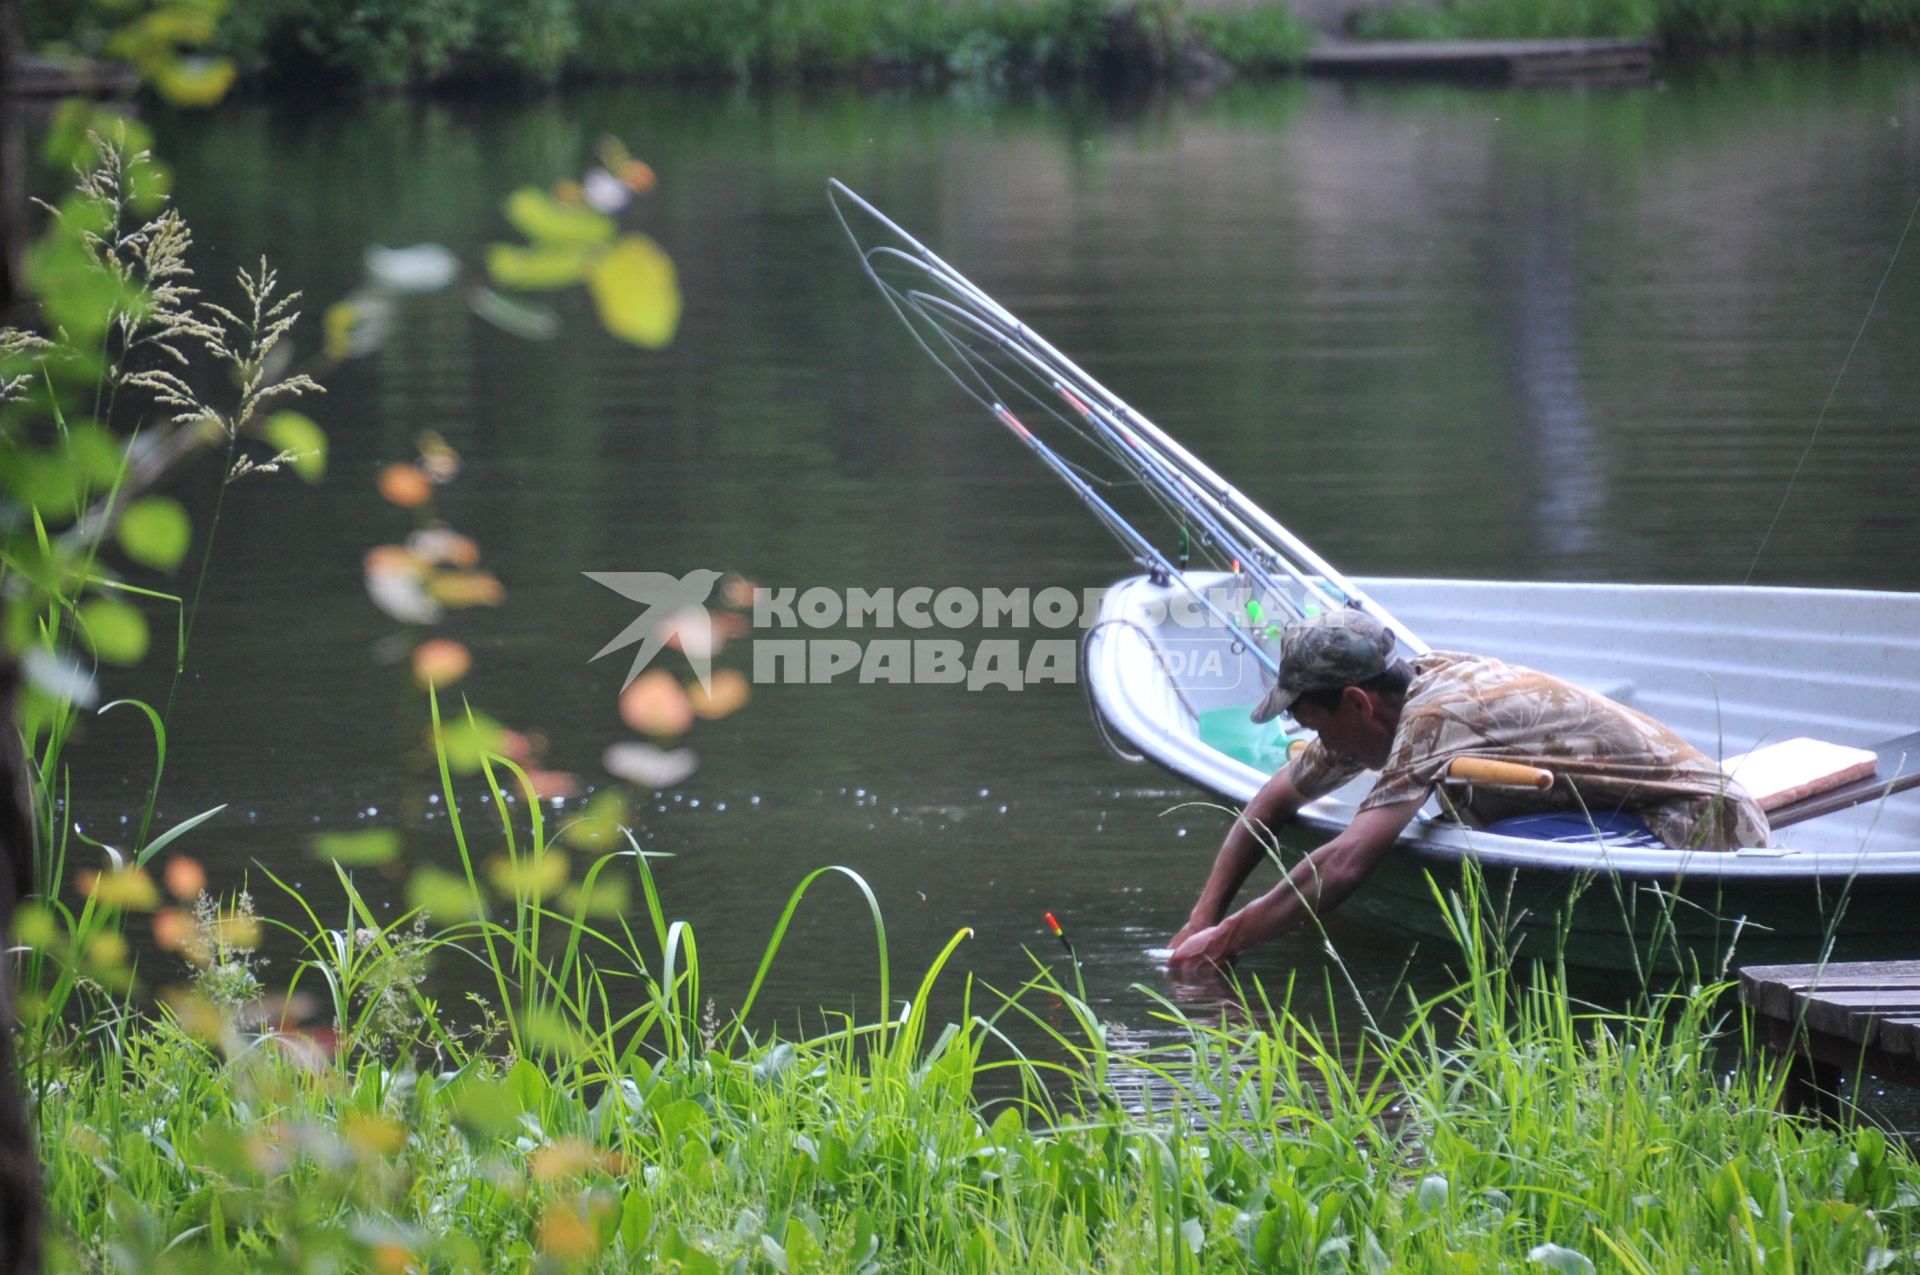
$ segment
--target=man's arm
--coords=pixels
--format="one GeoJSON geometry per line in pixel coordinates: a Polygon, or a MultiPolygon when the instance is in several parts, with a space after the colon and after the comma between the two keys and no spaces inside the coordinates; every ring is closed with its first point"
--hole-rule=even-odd
{"type": "Polygon", "coordinates": [[[1244,949],[1297,926],[1311,915],[1328,913],[1352,894],[1389,850],[1424,802],[1420,798],[1361,812],[1346,830],[1304,859],[1275,888],[1218,924],[1194,933],[1176,947],[1169,963],[1176,967],[1208,962],[1222,964],[1244,949]]]}
{"type": "Polygon", "coordinates": [[[1249,875],[1265,856],[1269,829],[1276,829],[1291,819],[1303,803],[1290,778],[1291,765],[1284,766],[1265,783],[1236,820],[1217,855],[1206,882],[1184,925],[1171,939],[1168,946],[1176,949],[1194,934],[1218,924],[1249,875]]]}

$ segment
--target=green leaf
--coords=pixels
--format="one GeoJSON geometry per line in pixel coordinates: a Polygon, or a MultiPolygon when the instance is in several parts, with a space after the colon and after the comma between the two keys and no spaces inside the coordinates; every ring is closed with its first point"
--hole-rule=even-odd
{"type": "Polygon", "coordinates": [[[563,1060],[582,1059],[587,1053],[587,1040],[570,1020],[556,1010],[546,1007],[536,1007],[525,1012],[520,1023],[520,1038],[526,1045],[558,1055],[563,1060]]]}
{"type": "Polygon", "coordinates": [[[149,631],[144,615],[134,606],[114,599],[96,598],[79,607],[80,630],[97,656],[107,663],[125,666],[138,663],[145,655],[149,645],[149,631]]]}
{"type": "Polygon", "coordinates": [[[151,150],[154,141],[151,131],[145,124],[116,107],[72,97],[60,102],[48,131],[43,154],[51,167],[62,169],[89,168],[96,163],[101,145],[114,146],[128,154],[151,150]]]}
{"type": "Polygon", "coordinates": [[[683,304],[672,261],[654,241],[643,235],[629,235],[593,260],[587,281],[603,326],[616,337],[650,349],[661,349],[673,341],[683,304]]]}
{"type": "Polygon", "coordinates": [[[1529,1250],[1527,1259],[1530,1264],[1543,1266],[1556,1275],[1594,1275],[1595,1263],[1577,1250],[1550,1243],[1542,1243],[1529,1250]]]}
{"type": "Polygon", "coordinates": [[[228,803],[223,803],[180,822],[142,848],[136,857],[136,866],[143,866],[166,847],[196,827],[224,811],[228,803]]]}
{"type": "Polygon", "coordinates": [[[103,491],[109,488],[119,479],[125,458],[123,445],[114,435],[100,425],[91,422],[76,425],[69,430],[66,440],[66,452],[89,490],[103,491]]]}
{"type": "Polygon", "coordinates": [[[117,537],[122,548],[129,558],[144,565],[168,571],[177,567],[189,546],[191,538],[190,520],[183,506],[171,497],[151,496],[134,502],[122,513],[117,530],[117,537]]]}
{"type": "Polygon", "coordinates": [[[13,941],[27,947],[43,949],[51,948],[61,937],[62,930],[52,911],[41,902],[22,903],[16,910],[11,920],[11,937],[13,941]]]}
{"type": "Polygon", "coordinates": [[[789,1217],[784,1232],[782,1245],[789,1270],[798,1275],[818,1269],[825,1257],[816,1236],[800,1217],[789,1217]]]}
{"type": "Polygon", "coordinates": [[[292,466],[296,474],[310,484],[319,482],[324,476],[328,453],[328,441],[325,432],[310,418],[299,412],[288,410],[274,413],[261,427],[262,437],[280,451],[293,454],[292,466]]]}
{"type": "Polygon", "coordinates": [[[414,872],[407,882],[407,895],[410,905],[427,913],[434,921],[442,923],[477,918],[485,914],[483,905],[462,877],[438,868],[426,867],[414,872]]]}
{"type": "Polygon", "coordinates": [[[690,1239],[680,1230],[676,1229],[664,1236],[660,1244],[658,1256],[666,1262],[677,1263],[677,1268],[681,1275],[720,1275],[724,1268],[718,1260],[690,1239]]]}
{"type": "Polygon", "coordinates": [[[83,486],[77,466],[71,457],[56,452],[21,449],[8,456],[0,456],[0,473],[4,473],[9,494],[47,519],[58,522],[77,512],[81,502],[83,486]]]}
{"type": "Polygon", "coordinates": [[[756,1081],[764,1083],[776,1080],[793,1067],[796,1057],[796,1047],[790,1042],[780,1042],[752,1064],[752,1073],[756,1081]]]}
{"type": "Polygon", "coordinates": [[[558,245],[539,245],[531,247],[497,243],[489,246],[487,252],[488,272],[494,283],[503,288],[519,290],[538,290],[565,287],[580,281],[585,275],[592,253],[587,247],[558,245]]]}
{"type": "Polygon", "coordinates": [[[617,789],[607,789],[591,799],[579,818],[565,825],[560,832],[561,839],[568,845],[585,850],[604,850],[614,848],[620,843],[622,826],[629,819],[630,813],[625,793],[617,789]]]}
{"type": "Polygon", "coordinates": [[[164,772],[167,747],[167,733],[163,717],[149,703],[136,699],[119,699],[103,705],[97,710],[100,715],[104,715],[119,707],[130,706],[137,708],[145,714],[153,731],[155,754],[154,760],[156,773],[164,772]]]}
{"type": "Polygon", "coordinates": [[[529,186],[517,189],[508,196],[504,208],[507,219],[531,241],[540,244],[593,246],[608,243],[614,238],[616,226],[610,217],[584,205],[562,204],[545,191],[529,186]]]}
{"type": "Polygon", "coordinates": [[[618,1232],[629,1253],[636,1254],[642,1253],[653,1229],[653,1208],[644,1191],[635,1187],[628,1190],[623,1200],[618,1232]]]}
{"type": "Polygon", "coordinates": [[[49,328],[64,329],[69,343],[82,350],[98,344],[117,313],[143,314],[152,304],[143,289],[99,265],[86,246],[85,235],[104,233],[112,216],[99,200],[73,194],[61,202],[59,220],[35,240],[26,253],[25,264],[30,290],[38,297],[49,328]]]}
{"type": "Polygon", "coordinates": [[[506,1082],[469,1074],[454,1081],[445,1089],[455,1123],[470,1141],[483,1144],[512,1133],[518,1125],[518,1117],[524,1108],[506,1082]]]}
{"type": "Polygon", "coordinates": [[[498,754],[506,743],[504,727],[498,722],[476,711],[469,715],[442,722],[439,745],[444,752],[450,769],[456,774],[469,774],[479,770],[483,760],[488,754],[498,754]]]}
{"type": "Polygon", "coordinates": [[[662,1142],[669,1146],[676,1144],[683,1135],[704,1135],[710,1121],[706,1111],[692,1098],[680,1098],[666,1104],[657,1111],[655,1116],[660,1128],[662,1142]]]}
{"type": "Polygon", "coordinates": [[[561,892],[561,904],[569,912],[601,917],[620,917],[628,914],[631,902],[631,887],[627,877],[604,874],[593,879],[590,885],[585,883],[569,886],[561,892]]]}
{"type": "Polygon", "coordinates": [[[161,61],[151,70],[151,80],[155,89],[173,105],[191,108],[211,106],[224,98],[235,77],[236,67],[230,59],[192,56],[174,56],[161,61]]]}
{"type": "Polygon", "coordinates": [[[398,857],[401,846],[400,835],[395,829],[375,828],[357,831],[320,834],[313,839],[313,850],[316,856],[350,867],[374,866],[391,862],[398,857]]]}
{"type": "Polygon", "coordinates": [[[129,207],[144,216],[156,213],[173,190],[173,172],[165,163],[148,158],[129,163],[125,172],[124,183],[129,207]]]}

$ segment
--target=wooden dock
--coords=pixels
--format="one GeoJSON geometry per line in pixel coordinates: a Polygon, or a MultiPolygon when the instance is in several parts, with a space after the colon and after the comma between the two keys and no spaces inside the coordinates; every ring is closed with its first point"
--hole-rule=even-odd
{"type": "Polygon", "coordinates": [[[126,64],[22,54],[14,58],[5,78],[7,96],[37,99],[73,96],[114,97],[132,92],[138,85],[138,75],[126,64]]]}
{"type": "Polygon", "coordinates": [[[1305,64],[1308,73],[1323,76],[1460,80],[1512,86],[1623,86],[1650,83],[1659,46],[1656,41],[1627,39],[1561,39],[1555,40],[1421,41],[1354,41],[1322,42],[1309,51],[1305,64]]]}
{"type": "Polygon", "coordinates": [[[1791,1105],[1833,1114],[1839,1109],[1836,1096],[1842,1074],[1870,1074],[1888,1080],[1920,1086],[1920,960],[1906,961],[1760,966],[1741,969],[1739,995],[1763,1028],[1768,1046],[1791,1060],[1787,1098],[1791,1105]]]}

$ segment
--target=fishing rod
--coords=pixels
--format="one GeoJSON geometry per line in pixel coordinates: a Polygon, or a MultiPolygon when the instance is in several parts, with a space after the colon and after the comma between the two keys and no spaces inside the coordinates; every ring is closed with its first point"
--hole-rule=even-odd
{"type": "MultiPolygon", "coordinates": [[[[1013,418],[993,377],[1017,386],[1036,407],[1125,467],[1162,511],[1181,520],[1184,546],[1187,520],[1199,525],[1209,547],[1216,544],[1232,555],[1231,574],[1249,580],[1269,601],[1298,616],[1315,607],[1360,606],[1372,612],[1415,653],[1429,649],[1414,634],[1269,515],[972,282],[837,179],[829,183],[833,211],[861,256],[862,266],[921,347],[965,391],[1021,436],[1127,546],[1141,551],[1142,565],[1159,568],[1218,618],[1222,613],[1185,574],[1185,551],[1178,569],[1097,492],[1074,465],[1013,418]],[[864,245],[850,224],[841,199],[855,206],[907,247],[864,245]],[[1068,407],[1083,430],[969,342],[986,340],[1020,372],[1068,407]],[[880,275],[880,265],[906,266],[946,295],[915,288],[902,291],[880,275]],[[922,325],[938,336],[964,374],[930,344],[922,325]],[[1283,573],[1292,588],[1274,578],[1283,573]]],[[[1272,658],[1258,646],[1257,631],[1246,645],[1272,670],[1272,658]]],[[[1246,609],[1256,631],[1262,619],[1257,598],[1246,609]]]]}
{"type": "MultiPolygon", "coordinates": [[[[1084,396],[1108,393],[1076,368],[1059,366],[1043,356],[1025,338],[1025,329],[1015,319],[1010,325],[993,303],[963,278],[935,269],[895,248],[872,248],[870,256],[899,260],[961,292],[959,301],[915,289],[902,293],[879,281],[938,331],[957,321],[983,335],[1068,405],[1076,416],[1096,431],[1092,440],[1116,460],[1136,473],[1147,491],[1170,513],[1191,518],[1233,552],[1234,574],[1247,574],[1296,616],[1303,611],[1262,568],[1283,567],[1305,596],[1330,609],[1346,604],[1345,595],[1301,571],[1283,558],[1255,527],[1150,443],[1137,436],[1105,405],[1084,396]],[[1077,386],[1067,384],[1069,378],[1082,382],[1077,386]]],[[[992,365],[968,348],[955,351],[975,375],[992,365]]],[[[1073,424],[1044,404],[1039,405],[1071,430],[1073,424]]]]}
{"type": "MultiPolygon", "coordinates": [[[[1170,514],[1177,510],[1165,497],[1186,488],[1186,476],[1169,472],[1166,460],[1131,437],[1112,417],[1082,401],[1051,368],[1039,364],[1030,350],[1013,347],[995,317],[915,289],[901,291],[882,278],[875,281],[925,349],[968,394],[997,416],[1008,411],[994,376],[1006,381],[1049,415],[1071,429],[1072,423],[973,347],[966,337],[983,337],[1016,356],[1039,383],[1061,395],[1103,437],[1102,448],[1140,475],[1143,488],[1170,514]],[[953,356],[952,363],[931,347],[906,314],[910,309],[953,356]]],[[[1247,598],[1245,622],[1222,613],[1213,590],[1202,590],[1160,553],[1141,553],[1140,561],[1163,579],[1178,579],[1185,591],[1231,630],[1243,633],[1242,646],[1258,647],[1267,618],[1261,599],[1298,615],[1303,611],[1257,563],[1273,556],[1248,539],[1245,525],[1228,528],[1203,504],[1196,504],[1190,495],[1181,500],[1177,511],[1201,524],[1210,540],[1216,538],[1234,552],[1233,571],[1258,582],[1261,596],[1247,598]]],[[[1050,449],[1042,456],[1130,547],[1145,550],[1151,544],[1130,525],[1120,526],[1109,503],[1095,498],[1078,476],[1067,474],[1071,464],[1050,449]]],[[[1323,607],[1340,605],[1313,581],[1296,576],[1304,595],[1318,594],[1323,607]]],[[[921,264],[888,247],[869,252],[869,259],[895,257],[919,268],[921,264]]],[[[1272,669],[1272,659],[1262,650],[1258,661],[1272,669]]],[[[1031,445],[1038,442],[1029,430],[1021,437],[1031,445]]],[[[1278,631],[1267,626],[1266,637],[1278,631]]]]}
{"type": "MultiPolygon", "coordinates": [[[[951,353],[959,368],[928,349],[961,388],[997,416],[1008,411],[994,377],[1005,381],[1050,416],[1072,430],[1072,423],[973,347],[965,337],[984,338],[1024,365],[1037,381],[1053,390],[1098,432],[1090,439],[1140,476],[1142,486],[1164,510],[1191,518],[1234,553],[1234,574],[1247,576],[1260,586],[1259,595],[1247,599],[1245,622],[1222,612],[1211,592],[1197,589],[1182,571],[1156,553],[1138,559],[1166,579],[1179,579],[1183,588],[1229,629],[1247,634],[1242,646],[1258,646],[1266,618],[1262,597],[1298,615],[1303,611],[1272,578],[1252,564],[1271,557],[1229,511],[1213,511],[1188,499],[1177,506],[1166,497],[1169,490],[1184,487],[1184,476],[1168,472],[1166,460],[1131,437],[1105,410],[1089,406],[1028,350],[1012,344],[998,320],[952,300],[915,289],[903,291],[882,280],[877,281],[890,300],[919,316],[951,353]],[[1237,526],[1221,525],[1222,513],[1237,526]]],[[[1050,450],[1044,457],[1130,548],[1151,545],[1105,501],[1090,498],[1078,475],[1067,475],[1072,463],[1050,450]]],[[[1327,608],[1339,605],[1316,582],[1296,576],[1304,594],[1318,594],[1327,608]]],[[[903,257],[895,249],[877,248],[872,257],[903,257]]],[[[1028,430],[1022,440],[1036,443],[1028,430]]],[[[1272,665],[1262,651],[1259,662],[1272,665]]]]}
{"type": "Polygon", "coordinates": [[[845,184],[831,179],[829,195],[837,217],[860,253],[869,275],[885,293],[892,290],[878,275],[870,256],[891,256],[921,271],[995,320],[1012,345],[1075,391],[1078,408],[1099,408],[1137,432],[1135,447],[1167,462],[1171,478],[1187,498],[1172,490],[1165,494],[1191,513],[1194,497],[1211,502],[1251,532],[1260,543],[1260,551],[1241,555],[1241,565],[1264,564],[1283,569],[1310,594],[1322,594],[1321,603],[1359,606],[1372,612],[1416,654],[1430,649],[1414,633],[1262,509],[958,271],[845,184]],[[889,247],[864,248],[838,203],[843,197],[908,246],[912,253],[889,247]]]}
{"type": "MultiPolygon", "coordinates": [[[[1007,423],[1009,411],[987,374],[1008,378],[957,335],[950,323],[959,323],[990,339],[1002,340],[989,321],[944,299],[916,291],[894,292],[899,299],[924,319],[979,385],[977,390],[947,364],[947,369],[970,395],[1007,423]]],[[[1138,560],[1169,580],[1178,579],[1188,594],[1200,602],[1204,609],[1231,630],[1247,632],[1244,645],[1257,647],[1265,611],[1259,596],[1247,599],[1245,623],[1222,611],[1213,592],[1196,588],[1183,571],[1157,551],[1138,560]]],[[[1152,543],[1091,489],[1091,484],[1067,461],[1021,425],[1022,440],[1043,450],[1043,458],[1130,547],[1150,547],[1152,543]]],[[[1303,611],[1269,575],[1241,563],[1255,563],[1257,549],[1242,542],[1205,509],[1188,503],[1179,508],[1235,552],[1234,571],[1255,580],[1265,598],[1298,615],[1303,611]]],[[[1115,447],[1111,440],[1119,437],[1051,375],[1043,377],[1110,439],[1106,449],[1141,475],[1143,489],[1165,508],[1169,504],[1163,497],[1169,483],[1178,480],[1152,470],[1165,464],[1149,449],[1115,447]]],[[[1050,415],[1071,427],[1060,414],[1015,381],[1013,385],[1050,415]]],[[[1274,672],[1271,659],[1262,651],[1259,660],[1274,672]]],[[[1328,608],[1340,605],[1319,591],[1328,608]]],[[[1314,582],[1302,581],[1306,589],[1318,591],[1314,582]]]]}
{"type": "MultiPolygon", "coordinates": [[[[1028,428],[1004,403],[996,401],[987,404],[993,415],[1043,461],[1096,515],[1125,545],[1134,550],[1140,563],[1172,579],[1179,579],[1201,606],[1228,629],[1239,629],[1239,623],[1232,615],[1222,610],[1214,599],[1187,584],[1184,573],[1169,560],[1165,554],[1112,507],[1075,468],[1028,428]]],[[[1250,640],[1245,647],[1269,673],[1277,676],[1278,664],[1274,656],[1250,640]]]]}
{"type": "MultiPolygon", "coordinates": [[[[929,311],[929,304],[937,304],[988,336],[1070,403],[1078,414],[1100,428],[1082,394],[1119,400],[1068,360],[1063,367],[1049,361],[1025,340],[1031,332],[977,287],[855,193],[835,181],[835,213],[861,255],[868,274],[924,349],[963,389],[991,410],[999,398],[998,391],[987,384],[982,370],[997,370],[973,352],[956,344],[938,316],[929,311]],[[844,195],[913,248],[913,254],[884,244],[870,249],[861,244],[838,205],[837,196],[844,195]],[[894,260],[941,284],[953,297],[935,297],[915,289],[902,293],[879,275],[875,261],[894,260]],[[920,332],[906,315],[911,308],[945,339],[982,388],[978,391],[920,337],[920,332]],[[1063,381],[1078,380],[1080,394],[1063,381]]],[[[1142,475],[1161,504],[1177,490],[1197,490],[1190,475],[1178,473],[1168,476],[1142,475]]],[[[1103,448],[1121,462],[1138,465],[1139,442],[1117,438],[1109,428],[1103,448]]],[[[1238,555],[1249,562],[1273,556],[1270,544],[1257,553],[1251,549],[1238,555]]],[[[1062,416],[1036,399],[1035,404],[1072,429],[1062,416]]],[[[1260,534],[1242,526],[1245,533],[1258,543],[1260,534]]],[[[1165,461],[1149,446],[1144,449],[1156,460],[1165,461]]]]}
{"type": "Polygon", "coordinates": [[[1322,609],[1337,609],[1349,600],[1320,579],[1308,575],[1271,550],[1231,507],[1175,468],[1164,455],[1133,433],[1111,410],[1100,404],[1087,402],[1060,380],[1057,371],[1037,358],[1029,348],[1011,343],[1004,330],[942,298],[911,292],[906,295],[925,314],[927,305],[946,308],[960,321],[982,326],[1013,357],[1029,365],[1029,370],[1046,382],[1078,416],[1113,443],[1108,452],[1135,472],[1156,497],[1172,486],[1189,493],[1174,506],[1232,553],[1236,574],[1245,574],[1297,618],[1305,613],[1305,606],[1295,601],[1269,572],[1280,569],[1300,588],[1303,598],[1317,600],[1322,609]]]}

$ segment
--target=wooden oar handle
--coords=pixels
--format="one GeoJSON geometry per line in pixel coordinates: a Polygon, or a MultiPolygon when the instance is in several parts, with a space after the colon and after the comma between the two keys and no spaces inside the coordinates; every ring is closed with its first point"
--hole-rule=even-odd
{"type": "Polygon", "coordinates": [[[1523,788],[1543,791],[1553,787],[1554,776],[1551,771],[1526,765],[1472,757],[1458,757],[1448,767],[1447,778],[1452,781],[1500,787],[1523,788]]]}

